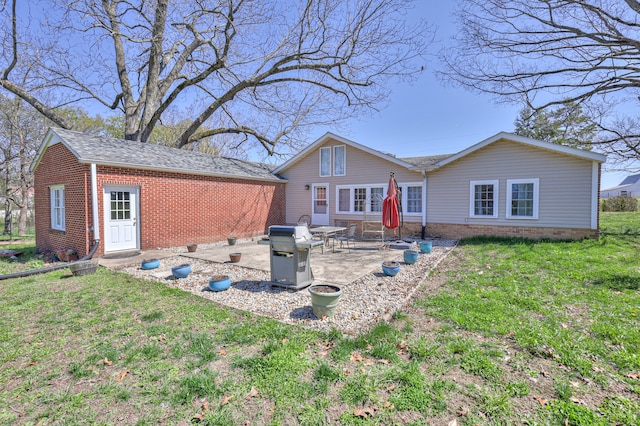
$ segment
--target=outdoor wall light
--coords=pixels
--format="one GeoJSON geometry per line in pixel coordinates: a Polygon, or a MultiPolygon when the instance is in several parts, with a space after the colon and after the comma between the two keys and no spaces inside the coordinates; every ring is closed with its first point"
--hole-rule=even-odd
{"type": "Polygon", "coordinates": [[[306,189],[304,190],[309,190],[310,189],[310,185],[309,184],[305,184],[304,188],[306,189]]]}

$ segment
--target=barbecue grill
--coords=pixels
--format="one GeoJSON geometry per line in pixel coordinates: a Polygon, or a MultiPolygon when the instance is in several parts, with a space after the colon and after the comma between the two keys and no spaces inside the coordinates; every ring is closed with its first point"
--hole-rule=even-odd
{"type": "Polygon", "coordinates": [[[306,226],[269,226],[269,233],[270,257],[271,280],[273,285],[290,288],[301,289],[311,284],[313,278],[310,263],[311,257],[310,253],[312,248],[325,243],[322,241],[312,240],[312,236],[306,226]]]}

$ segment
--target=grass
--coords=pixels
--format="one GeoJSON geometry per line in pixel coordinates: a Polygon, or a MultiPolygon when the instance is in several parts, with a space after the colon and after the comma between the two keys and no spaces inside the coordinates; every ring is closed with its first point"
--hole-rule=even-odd
{"type": "MultiPolygon", "coordinates": [[[[501,424],[640,425],[640,258],[640,213],[602,213],[602,238],[577,242],[561,242],[494,239],[466,239],[428,278],[412,306],[357,338],[342,337],[339,332],[319,333],[220,307],[191,294],[100,268],[96,274],[75,278],[62,271],[0,282],[0,399],[0,424],[173,424],[196,423],[208,425],[265,424],[424,425],[456,422],[462,425],[501,424]]],[[[20,262],[0,259],[0,273],[12,272],[33,262],[33,246],[26,245],[20,262]]]]}

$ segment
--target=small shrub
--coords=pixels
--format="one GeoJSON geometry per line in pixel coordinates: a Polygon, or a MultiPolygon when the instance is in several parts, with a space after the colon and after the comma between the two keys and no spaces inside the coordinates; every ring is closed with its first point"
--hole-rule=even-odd
{"type": "Polygon", "coordinates": [[[634,212],[638,210],[638,202],[636,198],[629,197],[625,196],[617,196],[609,198],[603,199],[602,198],[601,209],[604,212],[634,212]]]}

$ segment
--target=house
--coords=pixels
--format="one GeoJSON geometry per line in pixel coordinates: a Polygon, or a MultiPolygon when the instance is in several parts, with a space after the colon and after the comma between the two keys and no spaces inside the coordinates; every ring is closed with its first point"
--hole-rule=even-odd
{"type": "Polygon", "coordinates": [[[101,241],[96,256],[131,250],[140,250],[221,241],[232,235],[242,238],[264,235],[273,224],[296,224],[301,216],[310,215],[312,225],[357,224],[358,235],[393,235],[393,231],[383,231],[381,224],[382,205],[392,172],[398,186],[402,217],[401,235],[459,238],[480,235],[534,238],[575,239],[598,236],[598,191],[603,155],[502,132],[455,154],[399,159],[329,132],[273,171],[260,164],[144,143],[132,142],[52,128],[47,133],[31,167],[35,180],[36,245],[42,251],[75,248],[81,256],[89,251],[94,240],[101,241]]]}
{"type": "Polygon", "coordinates": [[[101,240],[96,256],[122,251],[172,247],[195,243],[221,241],[232,235],[239,238],[263,235],[270,224],[284,223],[285,195],[285,180],[275,175],[265,166],[246,161],[215,156],[158,145],[113,139],[51,127],[47,132],[31,166],[35,182],[35,206],[36,246],[42,251],[75,248],[81,257],[90,250],[94,240],[101,240]]]}
{"type": "Polygon", "coordinates": [[[608,198],[616,196],[640,197],[640,174],[635,175],[631,175],[627,177],[618,185],[610,188],[604,189],[600,191],[600,198],[608,198]]]}
{"type": "Polygon", "coordinates": [[[386,194],[390,173],[394,174],[401,196],[403,223],[399,233],[433,237],[456,238],[484,235],[533,238],[576,239],[598,236],[598,193],[601,163],[607,159],[604,155],[531,139],[505,132],[497,134],[455,154],[425,157],[399,158],[372,149],[329,132],[273,171],[286,180],[286,222],[293,223],[304,214],[311,215],[313,225],[358,223],[361,228],[373,221],[381,222],[382,200],[386,194]]]}

